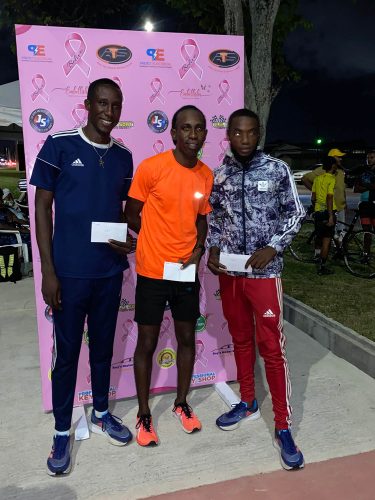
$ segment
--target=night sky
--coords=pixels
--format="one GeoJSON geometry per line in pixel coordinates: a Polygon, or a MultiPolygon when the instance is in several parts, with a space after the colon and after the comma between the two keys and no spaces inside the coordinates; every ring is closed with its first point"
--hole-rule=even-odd
{"type": "MultiPolygon", "coordinates": [[[[325,142],[356,141],[360,144],[375,146],[375,121],[374,117],[375,103],[375,0],[300,0],[300,13],[314,25],[311,31],[298,30],[289,36],[285,44],[285,53],[289,64],[301,74],[301,80],[297,83],[290,83],[284,86],[272,105],[267,134],[267,142],[286,141],[291,143],[312,142],[318,136],[323,138],[325,142]]],[[[0,41],[0,53],[2,64],[0,84],[18,79],[16,59],[9,49],[10,40],[2,31],[0,41]]],[[[163,26],[159,26],[159,30],[163,31],[163,26]]]]}

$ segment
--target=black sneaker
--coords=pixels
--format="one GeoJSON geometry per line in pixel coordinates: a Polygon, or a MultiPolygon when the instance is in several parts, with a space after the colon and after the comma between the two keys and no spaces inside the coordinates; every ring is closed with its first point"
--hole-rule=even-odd
{"type": "Polygon", "coordinates": [[[53,437],[53,443],[51,452],[47,460],[47,473],[52,476],[67,474],[70,472],[71,468],[70,443],[70,436],[62,435],[58,435],[53,437]]]}
{"type": "Polygon", "coordinates": [[[322,276],[326,275],[330,275],[334,274],[334,271],[324,266],[318,267],[317,274],[322,276]]]}

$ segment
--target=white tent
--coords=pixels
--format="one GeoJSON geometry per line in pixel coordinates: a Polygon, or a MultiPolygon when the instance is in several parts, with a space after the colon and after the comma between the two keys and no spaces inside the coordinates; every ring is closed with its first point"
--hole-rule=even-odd
{"type": "Polygon", "coordinates": [[[0,85],[0,127],[7,127],[10,125],[15,124],[22,128],[21,108],[20,99],[19,80],[5,84],[0,85]]]}

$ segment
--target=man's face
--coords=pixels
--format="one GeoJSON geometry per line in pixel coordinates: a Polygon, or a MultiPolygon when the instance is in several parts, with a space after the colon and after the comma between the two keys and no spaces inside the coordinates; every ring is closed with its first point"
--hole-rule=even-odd
{"type": "Polygon", "coordinates": [[[336,156],[333,158],[335,158],[337,166],[340,168],[342,167],[343,159],[344,158],[340,156],[336,156]]]}
{"type": "Polygon", "coordinates": [[[247,157],[251,156],[258,146],[260,135],[259,122],[254,118],[244,116],[236,117],[232,120],[230,128],[227,133],[231,146],[232,150],[240,156],[243,157],[247,157]]]}
{"type": "Polygon", "coordinates": [[[85,106],[88,112],[88,125],[90,125],[101,135],[109,135],[112,130],[118,123],[121,115],[122,105],[122,94],[120,90],[109,85],[102,85],[97,87],[94,93],[94,96],[91,100],[85,99],[85,106]]]}
{"type": "Polygon", "coordinates": [[[375,153],[372,152],[367,155],[367,164],[372,167],[375,166],[375,153]]]}
{"type": "Polygon", "coordinates": [[[188,109],[179,113],[177,117],[176,128],[171,130],[171,135],[177,150],[185,156],[189,158],[196,158],[199,151],[202,147],[206,138],[207,132],[204,120],[202,113],[192,109],[188,109]]]}

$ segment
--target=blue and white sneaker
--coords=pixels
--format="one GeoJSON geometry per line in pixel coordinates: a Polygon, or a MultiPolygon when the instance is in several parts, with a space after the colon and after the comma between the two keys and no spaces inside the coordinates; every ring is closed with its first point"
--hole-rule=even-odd
{"type": "Polygon", "coordinates": [[[108,441],[112,444],[118,446],[123,446],[130,442],[133,436],[129,429],[124,425],[122,424],[122,420],[108,412],[101,418],[96,417],[94,409],[93,408],[91,415],[90,430],[95,433],[107,436],[108,441]]]}
{"type": "Polygon", "coordinates": [[[304,466],[304,458],[302,453],[296,445],[289,429],[284,430],[275,430],[275,438],[274,442],[275,448],[279,451],[280,457],[280,461],[282,466],[285,470],[302,469],[304,466]]]}
{"type": "Polygon", "coordinates": [[[241,421],[251,420],[255,420],[260,418],[260,413],[256,399],[254,399],[250,408],[245,402],[240,401],[239,403],[232,405],[232,409],[228,412],[223,414],[216,419],[216,424],[220,429],[225,430],[232,430],[237,429],[241,421]]]}
{"type": "Polygon", "coordinates": [[[70,436],[58,435],[53,437],[53,443],[51,452],[47,460],[47,473],[52,476],[67,474],[70,472],[71,468],[70,443],[70,436]]]}

